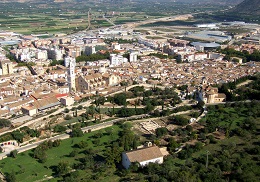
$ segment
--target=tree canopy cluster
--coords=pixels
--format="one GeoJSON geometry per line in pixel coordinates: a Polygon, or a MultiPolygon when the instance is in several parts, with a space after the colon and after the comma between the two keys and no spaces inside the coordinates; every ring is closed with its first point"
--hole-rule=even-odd
{"type": "MultiPolygon", "coordinates": [[[[168,138],[168,143],[167,147],[172,155],[166,158],[161,165],[152,163],[142,168],[130,168],[131,172],[122,178],[126,181],[134,181],[145,180],[153,182],[154,181],[224,181],[228,180],[233,181],[260,181],[260,169],[258,159],[260,154],[259,139],[259,131],[260,102],[251,102],[247,103],[241,102],[236,103],[212,106],[208,107],[209,116],[206,118],[205,127],[195,134],[191,126],[174,130],[174,134],[170,131],[170,134],[182,136],[184,140],[186,134],[189,133],[189,138],[192,137],[197,138],[200,140],[193,145],[187,144],[183,148],[178,154],[175,154],[176,150],[181,144],[172,137],[168,138]],[[209,134],[217,128],[226,134],[226,139],[222,140],[216,140],[212,134],[209,134]],[[207,150],[203,149],[206,144],[207,150]],[[206,151],[210,149],[210,153],[206,151]],[[180,164],[179,160],[183,160],[180,164]]],[[[159,130],[157,129],[158,134],[166,134],[163,128],[159,130]]]]}
{"type": "Polygon", "coordinates": [[[22,143],[24,138],[27,137],[38,137],[40,134],[41,133],[37,130],[30,129],[30,128],[26,126],[24,127],[23,127],[17,130],[5,134],[0,136],[0,142],[12,140],[16,140],[21,143],[22,143]]]}
{"type": "Polygon", "coordinates": [[[217,86],[219,87],[219,92],[227,94],[226,95],[227,102],[228,101],[233,101],[252,100],[260,100],[260,76],[259,74],[255,76],[249,76],[240,78],[233,82],[225,83],[221,85],[217,86]],[[247,80],[252,80],[252,82],[238,88],[237,89],[237,85],[247,80]]]}
{"type": "Polygon", "coordinates": [[[2,118],[0,120],[0,128],[9,127],[11,126],[11,124],[10,120],[2,118]]]}
{"type": "Polygon", "coordinates": [[[110,54],[109,53],[109,52],[104,53],[106,54],[96,54],[98,53],[89,55],[82,54],[84,55],[79,56],[76,58],[76,62],[91,62],[100,60],[105,59],[109,59],[110,54]]]}
{"type": "Polygon", "coordinates": [[[47,160],[47,154],[46,152],[47,150],[52,148],[53,147],[58,147],[60,145],[61,141],[62,140],[56,140],[52,142],[51,140],[47,140],[49,141],[45,141],[35,148],[33,152],[33,157],[37,159],[41,163],[45,163],[47,160]]]}
{"type": "Polygon", "coordinates": [[[226,54],[225,58],[226,60],[230,60],[232,56],[233,57],[238,57],[243,59],[243,62],[254,61],[259,62],[260,60],[260,51],[256,50],[251,54],[247,51],[237,51],[231,48],[226,48],[222,50],[220,50],[221,53],[226,54]]]}

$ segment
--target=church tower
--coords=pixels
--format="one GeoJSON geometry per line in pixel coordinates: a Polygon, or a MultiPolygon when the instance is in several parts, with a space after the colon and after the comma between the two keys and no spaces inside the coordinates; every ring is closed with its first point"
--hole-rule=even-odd
{"type": "Polygon", "coordinates": [[[75,93],[76,89],[75,76],[75,69],[76,63],[75,59],[71,59],[69,65],[68,69],[67,70],[67,78],[69,86],[69,91],[72,92],[74,91],[75,93]]]}

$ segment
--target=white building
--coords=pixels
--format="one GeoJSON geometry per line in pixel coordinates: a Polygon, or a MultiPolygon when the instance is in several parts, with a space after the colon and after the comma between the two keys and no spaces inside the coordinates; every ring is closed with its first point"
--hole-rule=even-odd
{"type": "Polygon", "coordinates": [[[114,54],[110,54],[110,61],[112,66],[117,66],[122,64],[123,63],[127,62],[128,60],[129,59],[122,57],[124,56],[114,54]]]}
{"type": "Polygon", "coordinates": [[[72,57],[68,57],[70,56],[66,57],[65,57],[64,61],[64,65],[65,67],[69,67],[71,62],[76,62],[76,59],[72,57]]]}
{"type": "Polygon", "coordinates": [[[74,98],[72,97],[67,97],[65,98],[61,98],[60,101],[63,105],[68,106],[70,106],[74,104],[74,98]]]}
{"type": "Polygon", "coordinates": [[[137,162],[141,165],[139,166],[144,166],[150,163],[156,163],[160,164],[163,163],[163,155],[161,152],[159,147],[157,146],[151,146],[153,147],[148,147],[135,150],[127,152],[122,153],[122,164],[127,170],[130,166],[132,164],[130,163],[137,162]]]}
{"type": "Polygon", "coordinates": [[[129,61],[132,62],[137,62],[137,57],[138,53],[136,52],[131,52],[129,56],[129,61]]]}
{"type": "Polygon", "coordinates": [[[22,61],[30,61],[31,59],[31,57],[29,53],[22,53],[19,58],[21,62],[22,61]]]}
{"type": "Polygon", "coordinates": [[[121,45],[117,43],[115,44],[113,44],[113,50],[121,50],[121,45]]]}
{"type": "Polygon", "coordinates": [[[70,92],[75,91],[76,91],[76,87],[75,74],[75,69],[76,63],[75,59],[72,59],[70,63],[69,62],[69,67],[67,71],[68,71],[68,75],[67,78],[69,86],[69,88],[70,92]]]}
{"type": "Polygon", "coordinates": [[[48,55],[47,50],[38,50],[35,54],[36,59],[45,60],[49,59],[48,58],[48,55]]]}

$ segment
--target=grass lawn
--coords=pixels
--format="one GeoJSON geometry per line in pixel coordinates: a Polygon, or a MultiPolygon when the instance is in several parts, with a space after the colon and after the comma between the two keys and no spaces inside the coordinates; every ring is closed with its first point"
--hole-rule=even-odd
{"type": "Polygon", "coordinates": [[[239,144],[243,143],[243,142],[239,137],[235,136],[232,137],[223,139],[224,140],[217,140],[219,141],[215,144],[210,144],[205,146],[199,151],[192,154],[193,159],[194,158],[197,158],[202,155],[206,155],[207,151],[208,151],[212,154],[217,152],[215,151],[221,151],[221,146],[223,145],[227,145],[231,143],[234,143],[238,145],[239,144]]]}
{"type": "Polygon", "coordinates": [[[233,108],[227,107],[229,108],[223,108],[220,110],[216,112],[212,111],[209,111],[208,115],[207,113],[207,118],[214,117],[216,115],[218,115],[219,122],[219,126],[228,126],[230,121],[231,122],[232,122],[231,126],[231,130],[232,130],[236,128],[240,126],[238,125],[246,119],[246,114],[243,113],[247,112],[247,109],[240,110],[239,112],[233,108]]]}
{"type": "MultiPolygon", "coordinates": [[[[17,181],[22,182],[26,182],[38,180],[45,178],[43,177],[54,175],[53,170],[57,164],[61,161],[65,161],[72,165],[73,164],[79,162],[75,159],[85,155],[80,153],[76,158],[68,156],[73,149],[73,146],[81,141],[87,141],[88,145],[88,148],[92,148],[98,152],[102,154],[102,152],[110,142],[117,140],[120,129],[118,126],[115,125],[111,127],[113,132],[110,136],[106,134],[105,129],[85,134],[83,137],[74,138],[70,138],[62,141],[60,147],[52,148],[47,151],[47,161],[43,164],[38,162],[36,159],[32,158],[33,151],[32,150],[22,153],[18,154],[16,158],[11,158],[9,157],[0,161],[0,165],[2,173],[8,173],[15,172],[17,181]],[[104,133],[97,144],[93,144],[92,141],[99,140],[92,137],[99,132],[104,133]]],[[[57,179],[53,179],[52,181],[57,181],[57,179]]],[[[85,149],[80,149],[83,150],[85,149]]]]}

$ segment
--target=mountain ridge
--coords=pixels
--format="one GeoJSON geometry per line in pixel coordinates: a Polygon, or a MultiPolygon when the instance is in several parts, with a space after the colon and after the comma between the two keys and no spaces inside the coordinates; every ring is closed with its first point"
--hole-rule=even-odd
{"type": "Polygon", "coordinates": [[[245,0],[230,10],[230,13],[244,14],[247,15],[260,15],[260,0],[245,0]]]}

